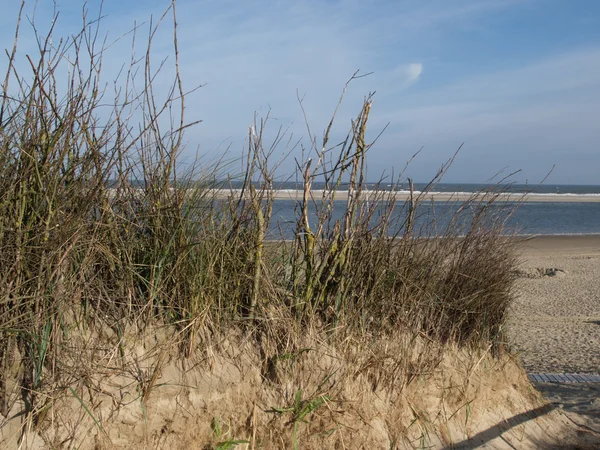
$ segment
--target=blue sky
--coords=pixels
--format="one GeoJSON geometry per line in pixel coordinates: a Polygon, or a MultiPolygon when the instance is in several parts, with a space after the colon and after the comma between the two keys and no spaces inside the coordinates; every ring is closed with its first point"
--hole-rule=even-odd
{"type": "MultiPolygon", "coordinates": [[[[186,86],[206,85],[188,98],[187,118],[204,120],[187,134],[186,158],[191,159],[198,153],[211,159],[229,148],[228,159],[240,155],[255,111],[262,116],[270,110],[272,131],[281,126],[307,146],[306,128],[295,92],[302,94],[312,132],[320,138],[346,81],[357,69],[374,74],[351,83],[334,136],[341,136],[367,93],[376,91],[369,131],[374,138],[388,122],[389,127],[370,152],[369,177],[375,179],[394,168],[402,169],[413,153],[423,146],[423,151],[405,173],[418,181],[426,181],[463,141],[464,147],[445,181],[454,182],[484,182],[501,169],[522,171],[514,180],[539,182],[555,164],[550,183],[600,184],[600,2],[596,0],[312,0],[201,1],[179,0],[177,4],[182,72],[186,86]]],[[[164,1],[139,1],[105,0],[102,30],[113,40],[137,24],[159,15],[169,4],[164,1]]],[[[75,32],[80,22],[81,1],[59,0],[58,35],[75,32]]],[[[106,53],[105,68],[108,78],[128,59],[129,43],[125,38],[106,53]]],[[[12,28],[20,0],[10,0],[0,19],[0,37],[5,48],[12,44],[12,28]]],[[[157,61],[170,55],[170,24],[166,24],[154,49],[157,61]]],[[[53,5],[49,0],[40,0],[35,21],[46,23],[53,5]]],[[[98,1],[87,2],[91,11],[97,11],[98,1]]],[[[281,169],[290,171],[294,166],[292,158],[281,169]]],[[[31,50],[26,34],[22,48],[31,50]]],[[[32,12],[33,2],[26,9],[32,12]]]]}

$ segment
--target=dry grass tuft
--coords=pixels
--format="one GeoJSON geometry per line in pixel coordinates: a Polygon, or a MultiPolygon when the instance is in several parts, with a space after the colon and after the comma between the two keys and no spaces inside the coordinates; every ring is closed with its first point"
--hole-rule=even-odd
{"type": "MultiPolygon", "coordinates": [[[[271,144],[264,143],[265,121],[259,121],[250,129],[242,186],[223,199],[214,188],[227,189],[220,166],[196,168],[211,175],[199,178],[192,169],[183,173],[178,163],[187,122],[184,115],[185,96],[176,63],[172,87],[164,100],[154,94],[155,71],[150,63],[153,35],[167,13],[150,31],[147,52],[116,79],[113,99],[99,82],[104,48],[98,38],[100,21],[91,21],[80,33],[62,41],[38,34],[38,60],[27,57],[27,70],[21,68],[17,32],[3,88],[0,115],[0,413],[5,416],[20,407],[26,420],[21,430],[23,440],[29,430],[45,430],[55,405],[66,395],[80,405],[80,418],[92,417],[100,437],[104,434],[94,401],[98,375],[132,377],[140,404],[146,405],[157,388],[168,352],[163,345],[175,343],[181,358],[193,358],[220,344],[218,336],[238,335],[259,349],[263,377],[276,384],[289,365],[310,349],[302,348],[302,335],[315,335],[357,363],[357,373],[373,385],[401,388],[438,366],[442,345],[499,351],[503,343],[503,329],[515,274],[514,241],[502,235],[507,213],[493,206],[502,189],[496,187],[438,215],[418,217],[429,208],[422,200],[446,172],[451,161],[444,165],[426,190],[402,205],[395,201],[398,178],[391,190],[367,188],[364,165],[372,144],[367,142],[367,126],[373,99],[368,95],[341,144],[328,143],[335,112],[320,145],[310,133],[306,159],[297,163],[302,195],[298,202],[294,239],[286,243],[268,241],[274,202],[273,188],[278,162],[272,162],[273,152],[283,140],[279,134],[271,144]],[[337,200],[343,182],[349,184],[347,202],[337,200]],[[151,342],[147,329],[169,329],[151,342]],[[314,182],[325,182],[323,193],[314,194],[314,182]]],[[[299,437],[307,417],[327,408],[332,397],[323,390],[297,388],[287,404],[279,407],[299,437]]],[[[69,424],[70,439],[77,435],[77,424],[69,424]]],[[[169,9],[176,24],[175,3],[169,9]]],[[[172,50],[178,58],[177,39],[172,50]]],[[[325,381],[312,380],[324,389],[325,381]]]]}

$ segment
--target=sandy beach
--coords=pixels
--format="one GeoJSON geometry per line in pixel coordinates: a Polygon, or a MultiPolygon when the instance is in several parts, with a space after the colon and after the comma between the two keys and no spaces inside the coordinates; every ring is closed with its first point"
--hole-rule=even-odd
{"type": "Polygon", "coordinates": [[[524,243],[521,268],[522,277],[517,284],[517,299],[512,310],[509,330],[511,341],[520,355],[527,370],[533,372],[578,372],[597,373],[600,369],[600,236],[546,236],[532,239],[524,243]]]}
{"type": "MultiPolygon", "coordinates": [[[[523,244],[521,271],[523,276],[517,283],[517,299],[512,309],[509,325],[509,337],[513,350],[517,352],[526,370],[531,373],[600,373],[600,236],[545,236],[532,239],[523,244]]],[[[561,408],[569,420],[595,435],[600,435],[600,383],[533,383],[553,405],[561,408]]]]}

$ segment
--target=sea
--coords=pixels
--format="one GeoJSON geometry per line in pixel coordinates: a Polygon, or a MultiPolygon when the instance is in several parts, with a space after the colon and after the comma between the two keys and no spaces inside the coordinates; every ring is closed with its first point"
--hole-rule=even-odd
{"type": "MultiPolygon", "coordinates": [[[[511,184],[502,187],[503,191],[518,194],[530,194],[530,201],[517,203],[511,202],[497,202],[490,206],[491,214],[505,219],[504,232],[508,234],[529,235],[600,235],[600,185],[561,185],[549,184],[541,185],[511,184]]],[[[416,219],[414,228],[418,234],[427,235],[442,234],[454,214],[460,210],[464,218],[463,225],[465,229],[471,218],[476,216],[478,205],[472,205],[467,208],[461,208],[462,203],[455,201],[424,201],[415,212],[416,219]]],[[[289,239],[293,236],[299,212],[297,200],[275,200],[269,236],[274,239],[280,238],[289,239]]],[[[489,186],[481,184],[440,183],[433,188],[432,192],[449,193],[473,193],[480,192],[489,186]]],[[[403,202],[399,202],[400,206],[395,209],[394,221],[398,226],[403,223],[407,213],[407,208],[402,206],[403,202]]],[[[333,209],[332,220],[342,218],[346,201],[336,201],[333,209]]],[[[316,201],[309,209],[309,221],[314,229],[317,223],[317,211],[320,206],[316,201]]],[[[294,190],[298,188],[294,183],[276,183],[274,188],[281,190],[294,190]]],[[[391,186],[368,184],[366,189],[391,189],[391,186]]],[[[418,192],[426,189],[427,185],[423,183],[414,183],[414,190],[418,192]]],[[[376,211],[371,222],[375,226],[381,210],[376,211]]],[[[397,185],[395,191],[405,191],[409,186],[397,185]]],[[[314,182],[313,190],[324,189],[322,184],[314,182]]],[[[343,184],[339,190],[348,189],[343,184]]]]}

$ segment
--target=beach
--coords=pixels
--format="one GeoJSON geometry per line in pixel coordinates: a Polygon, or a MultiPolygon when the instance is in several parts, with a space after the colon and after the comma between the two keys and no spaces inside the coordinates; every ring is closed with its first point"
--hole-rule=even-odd
{"type": "Polygon", "coordinates": [[[600,236],[546,236],[534,238],[523,243],[520,272],[522,276],[517,283],[517,297],[511,312],[509,332],[510,340],[521,357],[525,368],[531,372],[573,372],[598,373],[600,366],[600,236]]]}
{"type": "MultiPolygon", "coordinates": [[[[600,372],[600,236],[542,236],[523,242],[520,271],[522,276],[517,283],[517,297],[510,314],[508,334],[512,349],[518,355],[528,373],[580,373],[587,374],[600,372]]],[[[533,383],[553,405],[560,407],[570,420],[595,435],[600,432],[600,383],[533,383]]]]}

